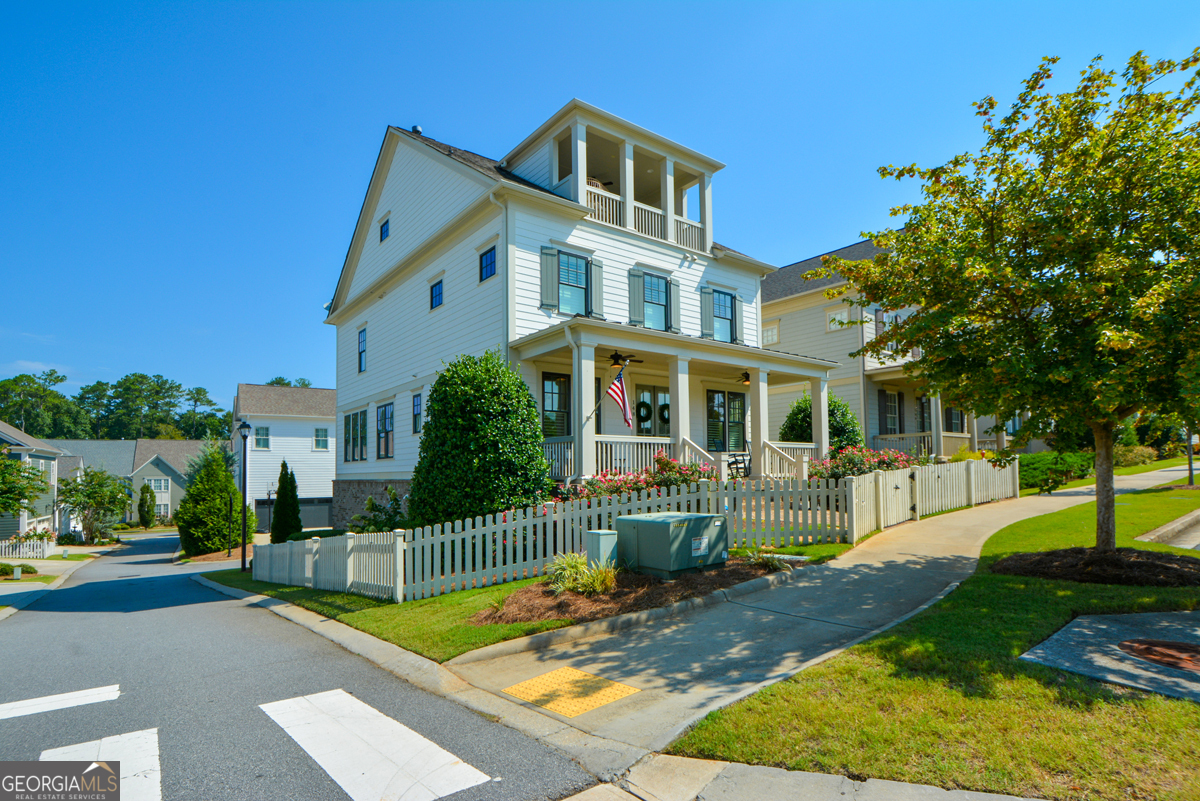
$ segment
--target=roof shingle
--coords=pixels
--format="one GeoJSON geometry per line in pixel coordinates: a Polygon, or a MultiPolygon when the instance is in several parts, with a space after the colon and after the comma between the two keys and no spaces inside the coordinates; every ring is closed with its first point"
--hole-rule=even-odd
{"type": "MultiPolygon", "coordinates": [[[[783,267],[762,279],[762,299],[764,303],[843,283],[846,279],[837,273],[827,278],[813,279],[804,279],[802,274],[821,267],[821,256],[819,255],[783,267]]],[[[865,240],[821,255],[833,255],[851,261],[857,261],[872,258],[883,251],[874,245],[871,240],[865,240]]]]}
{"type": "Polygon", "coordinates": [[[292,416],[307,417],[332,418],[336,417],[336,389],[285,387],[268,385],[238,384],[236,407],[238,415],[292,416]]]}

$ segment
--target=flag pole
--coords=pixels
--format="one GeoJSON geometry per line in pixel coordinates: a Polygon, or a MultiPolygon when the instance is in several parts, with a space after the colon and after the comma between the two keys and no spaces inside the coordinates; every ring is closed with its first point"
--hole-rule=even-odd
{"type": "MultiPolygon", "coordinates": [[[[585,419],[584,424],[593,417],[603,403],[603,397],[605,393],[602,393],[600,399],[595,406],[592,411],[585,419]]],[[[622,365],[617,377],[610,382],[610,386],[618,380],[623,374],[624,370],[630,361],[630,359],[626,359],[622,365]]]]}

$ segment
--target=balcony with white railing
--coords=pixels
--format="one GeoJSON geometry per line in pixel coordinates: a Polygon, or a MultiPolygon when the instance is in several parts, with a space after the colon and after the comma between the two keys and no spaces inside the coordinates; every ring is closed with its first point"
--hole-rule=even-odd
{"type": "Polygon", "coordinates": [[[662,240],[666,240],[664,220],[664,215],[662,211],[653,207],[635,201],[632,205],[634,209],[634,230],[646,236],[662,240]]]}
{"type": "Polygon", "coordinates": [[[624,203],[620,196],[607,191],[601,188],[588,185],[587,190],[587,205],[591,210],[588,217],[607,224],[620,227],[624,225],[624,203]]]}

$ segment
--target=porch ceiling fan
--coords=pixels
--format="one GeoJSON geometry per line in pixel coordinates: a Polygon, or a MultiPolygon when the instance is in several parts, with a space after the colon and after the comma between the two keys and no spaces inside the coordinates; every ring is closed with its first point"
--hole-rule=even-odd
{"type": "Polygon", "coordinates": [[[615,350],[609,357],[611,360],[611,367],[620,367],[624,365],[626,361],[637,363],[644,363],[644,360],[633,358],[634,354],[629,354],[623,355],[615,350]]]}

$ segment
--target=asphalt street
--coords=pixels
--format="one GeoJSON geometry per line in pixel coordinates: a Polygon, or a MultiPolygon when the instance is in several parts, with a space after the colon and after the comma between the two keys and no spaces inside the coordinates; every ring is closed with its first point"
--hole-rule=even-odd
{"type": "Polygon", "coordinates": [[[37,760],[42,752],[157,728],[162,798],[181,801],[351,798],[301,743],[304,737],[290,733],[260,706],[310,696],[331,700],[328,725],[362,733],[407,728],[466,763],[488,780],[445,797],[456,799],[558,799],[594,784],[596,780],[565,756],[509,728],[417,688],[319,636],[264,610],[216,593],[190,580],[190,574],[214,569],[213,565],[171,565],[170,558],[178,544],[175,536],[145,537],[76,571],[65,584],[0,623],[0,705],[119,684],[118,698],[0,719],[0,760],[37,760]],[[351,698],[381,713],[370,725],[352,717],[337,723],[338,709],[366,709],[351,698]]]}

